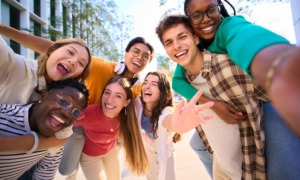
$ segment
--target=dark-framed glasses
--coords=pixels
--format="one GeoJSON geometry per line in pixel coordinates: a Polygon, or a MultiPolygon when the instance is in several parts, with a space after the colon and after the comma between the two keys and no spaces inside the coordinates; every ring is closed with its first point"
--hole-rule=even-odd
{"type": "Polygon", "coordinates": [[[221,7],[220,6],[222,5],[215,5],[210,7],[204,12],[196,12],[190,15],[189,18],[192,24],[200,24],[203,19],[205,13],[209,18],[215,18],[219,16],[220,14],[221,7]]]}
{"type": "Polygon", "coordinates": [[[141,52],[142,54],[142,60],[146,61],[150,61],[151,57],[151,55],[147,53],[143,53],[139,50],[139,49],[134,48],[130,50],[132,55],[135,57],[136,57],[140,56],[141,52]]]}
{"type": "Polygon", "coordinates": [[[57,103],[58,106],[66,111],[70,111],[72,115],[73,119],[78,120],[80,120],[84,118],[84,114],[80,109],[76,108],[73,107],[72,103],[71,103],[64,98],[64,97],[54,93],[52,93],[56,95],[57,99],[56,103],[57,103]]]}

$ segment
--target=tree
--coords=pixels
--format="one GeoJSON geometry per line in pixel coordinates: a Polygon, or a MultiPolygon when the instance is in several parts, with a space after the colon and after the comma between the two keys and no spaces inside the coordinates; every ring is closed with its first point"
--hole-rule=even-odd
{"type": "MultiPolygon", "coordinates": [[[[49,21],[51,24],[47,30],[41,27],[34,26],[30,32],[39,31],[48,36],[44,38],[51,38],[51,40],[55,40],[63,38],[73,38],[73,37],[85,39],[94,55],[103,57],[111,61],[118,61],[123,58],[122,47],[122,42],[129,37],[128,33],[133,23],[133,18],[129,16],[121,17],[116,13],[118,8],[114,2],[114,0],[100,0],[96,1],[92,0],[64,0],[63,3],[62,14],[54,14],[49,21]]],[[[50,6],[56,7],[55,1],[51,1],[50,6]]]]}
{"type": "Polygon", "coordinates": [[[167,56],[159,54],[158,54],[156,58],[157,64],[157,66],[158,70],[163,71],[167,74],[170,79],[173,77],[175,67],[175,63],[167,56]]]}

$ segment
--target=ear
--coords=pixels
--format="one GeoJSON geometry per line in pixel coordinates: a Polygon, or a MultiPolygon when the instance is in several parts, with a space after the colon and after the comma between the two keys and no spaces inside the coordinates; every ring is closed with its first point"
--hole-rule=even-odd
{"type": "Polygon", "coordinates": [[[128,105],[131,101],[131,99],[128,99],[125,105],[123,106],[125,107],[129,106],[128,105]]]}
{"type": "Polygon", "coordinates": [[[199,37],[195,34],[193,35],[194,37],[195,43],[198,45],[200,41],[199,37]]]}

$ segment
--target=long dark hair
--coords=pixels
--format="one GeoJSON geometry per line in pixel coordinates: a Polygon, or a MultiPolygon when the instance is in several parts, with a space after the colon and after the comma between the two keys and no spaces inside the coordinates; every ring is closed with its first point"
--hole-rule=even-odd
{"type": "MultiPolygon", "coordinates": [[[[152,130],[154,138],[156,138],[158,137],[156,132],[158,128],[158,124],[159,118],[164,108],[168,106],[174,106],[173,101],[173,93],[172,91],[170,82],[166,74],[162,72],[149,72],[146,76],[145,78],[150,75],[154,75],[158,77],[158,87],[160,92],[160,96],[159,101],[156,107],[153,109],[150,121],[152,125],[152,130]]],[[[173,138],[173,141],[174,143],[180,140],[180,134],[176,133],[173,138]]],[[[142,96],[141,97],[142,102],[144,109],[145,107],[145,103],[142,96]]]]}

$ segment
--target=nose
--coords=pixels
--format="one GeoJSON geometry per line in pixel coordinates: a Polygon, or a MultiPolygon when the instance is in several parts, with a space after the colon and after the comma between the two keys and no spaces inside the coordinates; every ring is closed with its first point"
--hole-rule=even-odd
{"type": "Polygon", "coordinates": [[[75,58],[69,58],[68,61],[73,67],[76,67],[77,59],[75,58]]]}
{"type": "Polygon", "coordinates": [[[181,43],[180,42],[176,40],[175,42],[174,40],[174,47],[176,50],[180,50],[181,48],[181,43]]]}

